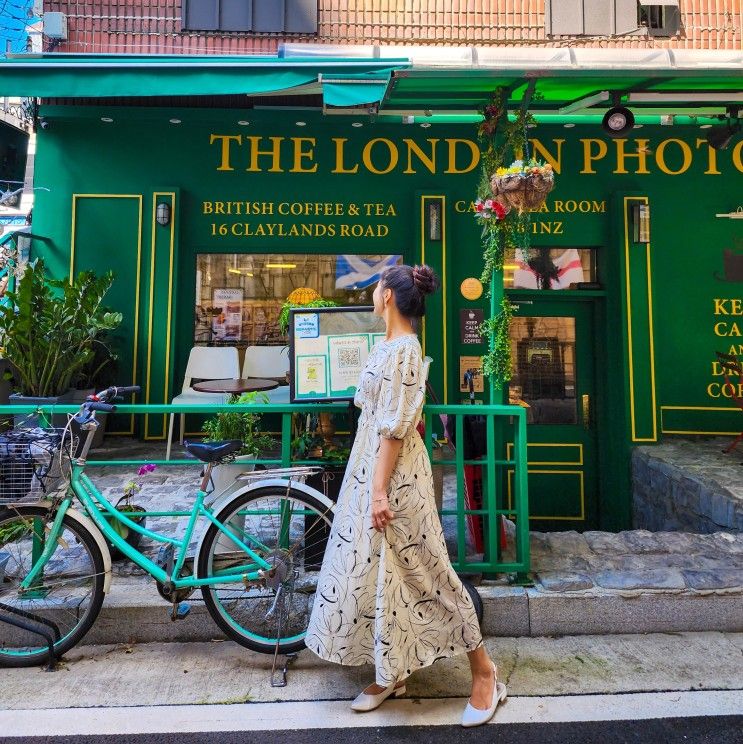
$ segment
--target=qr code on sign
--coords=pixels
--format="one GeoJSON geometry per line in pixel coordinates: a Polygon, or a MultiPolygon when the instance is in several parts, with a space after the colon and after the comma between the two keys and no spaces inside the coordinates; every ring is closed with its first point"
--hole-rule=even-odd
{"type": "Polygon", "coordinates": [[[340,348],[338,351],[338,364],[339,368],[354,368],[360,366],[360,350],[357,348],[340,348]]]}

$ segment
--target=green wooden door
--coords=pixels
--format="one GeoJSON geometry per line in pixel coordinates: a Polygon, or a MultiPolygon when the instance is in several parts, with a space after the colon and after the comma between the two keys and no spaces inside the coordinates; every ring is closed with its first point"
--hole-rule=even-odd
{"type": "MultiPolygon", "coordinates": [[[[534,296],[533,300],[518,302],[511,329],[511,343],[514,373],[510,393],[512,400],[518,399],[528,405],[527,416],[530,528],[540,530],[590,529],[597,527],[597,441],[595,427],[596,383],[593,311],[592,303],[580,300],[534,296]]],[[[507,489],[508,501],[512,500],[512,474],[507,489]]]]}

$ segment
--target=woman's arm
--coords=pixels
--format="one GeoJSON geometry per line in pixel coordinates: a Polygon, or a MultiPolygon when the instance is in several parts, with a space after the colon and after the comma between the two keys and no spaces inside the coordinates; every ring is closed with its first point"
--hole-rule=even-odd
{"type": "Polygon", "coordinates": [[[380,437],[380,445],[373,475],[371,494],[372,504],[372,526],[379,531],[384,531],[385,523],[393,519],[394,515],[389,506],[388,493],[390,478],[399,454],[403,439],[396,439],[380,437]]]}

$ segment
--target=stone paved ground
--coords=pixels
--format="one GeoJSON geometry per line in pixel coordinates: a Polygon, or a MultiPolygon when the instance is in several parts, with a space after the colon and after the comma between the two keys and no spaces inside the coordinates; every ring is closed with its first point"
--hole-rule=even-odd
{"type": "MultiPolygon", "coordinates": [[[[700,534],[684,532],[633,530],[617,533],[593,531],[581,533],[573,531],[547,533],[531,532],[530,539],[532,571],[536,590],[547,592],[604,593],[634,594],[651,592],[674,593],[743,593],[743,535],[722,531],[700,534]]],[[[143,479],[144,486],[136,501],[151,510],[190,509],[198,482],[199,466],[162,466],[143,479]]],[[[164,445],[108,438],[105,449],[95,450],[91,458],[163,459],[164,445]]],[[[124,483],[132,474],[131,470],[110,467],[89,469],[89,473],[98,487],[110,498],[121,492],[124,483]]],[[[149,518],[148,527],[166,534],[180,534],[185,527],[168,518],[149,518]]],[[[444,483],[444,506],[450,508],[455,502],[455,481],[448,467],[444,483]]],[[[134,576],[142,572],[127,561],[116,561],[115,570],[119,576],[134,576]]],[[[450,548],[454,546],[454,519],[446,519],[444,523],[450,548]]],[[[157,546],[144,540],[142,548],[149,554],[157,552],[157,546]]],[[[504,559],[513,560],[513,540],[509,539],[504,559]]],[[[509,523],[508,533],[513,534],[513,525],[509,523]]],[[[192,550],[198,538],[197,533],[192,544],[192,550]]]]}

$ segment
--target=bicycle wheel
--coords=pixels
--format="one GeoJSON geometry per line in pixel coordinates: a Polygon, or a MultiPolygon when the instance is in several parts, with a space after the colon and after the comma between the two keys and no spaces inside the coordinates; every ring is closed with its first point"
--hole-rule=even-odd
{"type": "MultiPolygon", "coordinates": [[[[270,486],[240,495],[223,508],[217,516],[218,522],[243,531],[242,540],[272,565],[271,575],[264,582],[246,585],[231,583],[203,586],[202,592],[207,608],[216,623],[229,638],[252,650],[264,653],[273,653],[279,637],[279,652],[285,654],[302,650],[317,582],[317,578],[332,520],[332,512],[318,500],[298,490],[270,486]]],[[[198,578],[209,578],[249,562],[249,556],[212,524],[206,533],[198,557],[197,568],[198,578]]]]}
{"type": "Polygon", "coordinates": [[[97,617],[104,599],[104,559],[96,540],[87,528],[69,515],[65,516],[56,548],[33,587],[27,592],[19,593],[20,584],[27,575],[53,523],[55,513],[44,506],[28,506],[0,508],[0,667],[24,667],[42,664],[48,660],[48,647],[41,636],[3,622],[3,617],[22,618],[18,613],[27,613],[24,620],[34,626],[48,630],[55,626],[59,636],[54,645],[55,655],[59,656],[76,645],[88,631],[97,617]]]}

